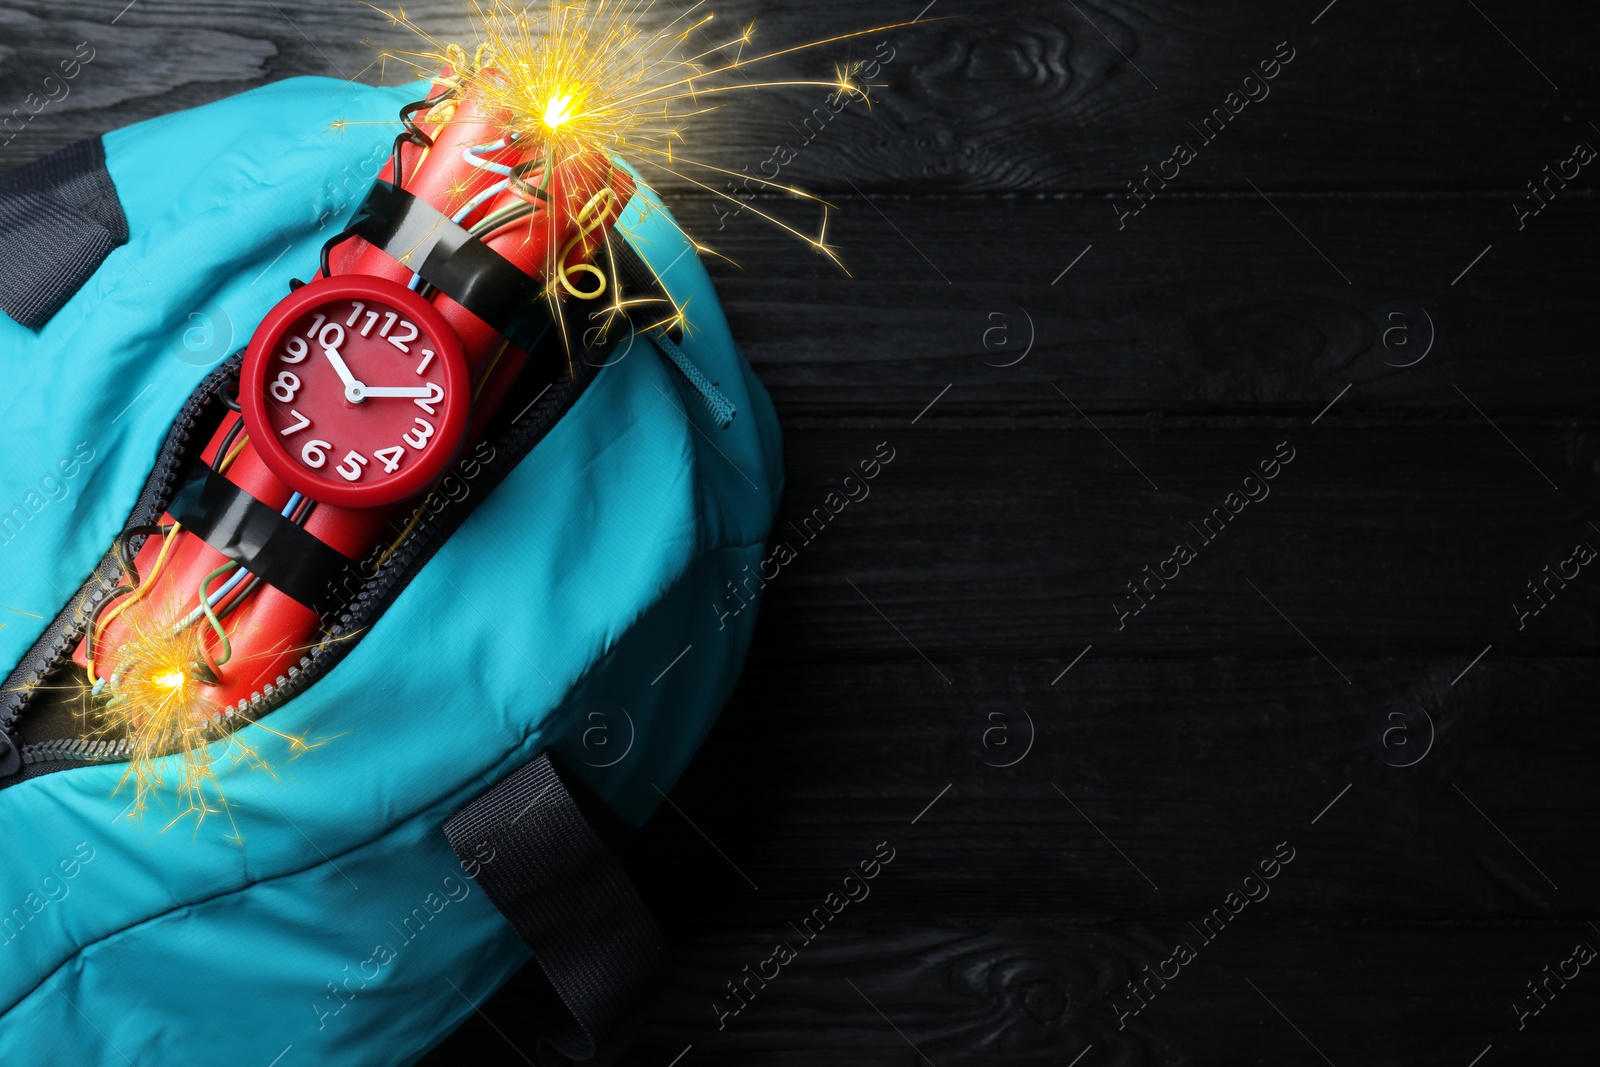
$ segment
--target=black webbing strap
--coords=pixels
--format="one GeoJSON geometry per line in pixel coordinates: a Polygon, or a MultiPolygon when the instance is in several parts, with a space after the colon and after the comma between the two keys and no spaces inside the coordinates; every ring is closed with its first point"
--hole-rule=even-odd
{"type": "Polygon", "coordinates": [[[74,144],[7,174],[0,182],[0,309],[21,325],[37,331],[81,288],[110,252],[128,240],[127,222],[105,164],[104,149],[99,137],[74,144]]]}
{"type": "Polygon", "coordinates": [[[402,189],[382,180],[376,182],[346,228],[419,274],[422,279],[456,301],[525,352],[532,352],[551,321],[537,281],[427,202],[402,189]]]}
{"type": "Polygon", "coordinates": [[[167,510],[174,520],[226,557],[286,595],[322,614],[341,605],[336,584],[352,561],[206,465],[196,465],[167,510]]]}
{"type": "Polygon", "coordinates": [[[546,755],[541,755],[456,813],[443,829],[464,865],[471,859],[477,883],[528,946],[573,1020],[546,1040],[557,1051],[575,1060],[590,1059],[641,1010],[649,993],[666,968],[666,956],[660,931],[612,853],[594,834],[546,755]],[[484,862],[482,847],[487,842],[494,859],[484,862]]]}

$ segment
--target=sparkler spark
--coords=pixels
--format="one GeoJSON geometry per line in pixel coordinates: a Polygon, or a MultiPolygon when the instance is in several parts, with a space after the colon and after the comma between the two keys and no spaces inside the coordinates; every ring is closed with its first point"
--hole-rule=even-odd
{"type": "MultiPolygon", "coordinates": [[[[188,614],[187,605],[175,598],[169,604],[134,603],[122,615],[128,633],[120,645],[117,670],[96,689],[81,688],[87,740],[126,738],[129,763],[116,789],[133,787],[133,814],[141,817],[153,802],[174,815],[167,828],[194,814],[197,824],[213,813],[233,817],[220,787],[218,768],[244,762],[271,775],[273,771],[260,750],[233,731],[250,722],[233,717],[207,693],[217,679],[210,666],[209,628],[180,624],[188,614]],[[209,746],[226,738],[226,745],[214,755],[209,746]],[[166,802],[168,794],[178,801],[175,809],[166,802]]],[[[322,744],[263,726],[269,733],[288,742],[291,759],[322,744]]],[[[273,648],[256,655],[271,656],[282,650],[273,648]]]]}
{"type": "Polygon", "coordinates": [[[566,122],[573,118],[576,110],[574,103],[575,93],[563,93],[552,97],[546,106],[542,116],[544,124],[552,131],[556,130],[566,122]]]}
{"type": "MultiPolygon", "coordinates": [[[[797,86],[827,89],[834,99],[870,100],[857,66],[836,67],[830,79],[751,79],[746,71],[782,57],[909,24],[884,25],[747,57],[744,50],[756,37],[753,23],[720,42],[706,31],[715,16],[698,0],[664,21],[651,18],[655,0],[546,0],[531,7],[512,0],[469,0],[468,12],[477,39],[472,51],[431,36],[399,11],[382,14],[417,34],[425,46],[386,54],[409,61],[422,76],[447,67],[451,84],[486,104],[485,110],[504,114],[507,140],[539,144],[550,160],[624,160],[639,169],[669,175],[700,190],[734,202],[795,237],[842,268],[837,252],[826,240],[827,202],[796,186],[684,156],[684,131],[697,119],[718,109],[729,94],[797,86]],[[822,215],[814,233],[806,232],[710,184],[720,176],[819,205],[822,215]]],[[[430,113],[429,120],[448,124],[450,118],[430,113]]]]}
{"type": "Polygon", "coordinates": [[[90,713],[95,720],[90,737],[126,737],[129,743],[129,765],[118,788],[132,782],[136,808],[143,809],[153,790],[166,778],[158,761],[171,752],[183,753],[174,787],[178,794],[197,799],[214,774],[205,747],[215,736],[222,709],[209,699],[195,676],[195,664],[205,663],[204,631],[198,627],[177,628],[177,623],[184,613],[177,602],[161,607],[137,602],[121,614],[129,635],[122,643],[117,670],[104,682],[98,709],[90,713]]]}
{"type": "MultiPolygon", "coordinates": [[[[513,225],[506,206],[491,216],[493,198],[511,189],[531,237],[535,225],[569,224],[561,242],[551,243],[544,283],[548,300],[607,298],[602,331],[645,300],[622,292],[591,260],[626,195],[610,185],[614,160],[675,179],[768,221],[844,269],[828,239],[829,204],[795,185],[687,157],[685,133],[736,93],[792,87],[825,89],[833,105],[848,99],[871,103],[860,65],[837,66],[824,79],[752,79],[747,71],[787,56],[911,24],[897,22],[747,57],[756,36],[753,23],[720,42],[706,31],[715,17],[697,0],[675,14],[655,16],[654,0],[536,0],[532,9],[517,0],[468,0],[473,48],[438,40],[418,28],[402,9],[384,14],[422,39],[416,50],[382,55],[404,59],[446,92],[414,114],[415,120],[435,130],[457,121],[482,127],[489,115],[499,137],[466,148],[461,160],[471,167],[445,190],[452,218],[465,225],[481,210],[487,236],[513,225]],[[730,177],[744,187],[788,195],[821,209],[814,231],[806,231],[715,185],[730,177]]],[[[188,600],[158,606],[146,598],[180,529],[174,526],[150,576],[105,613],[88,642],[88,664],[79,699],[87,739],[126,739],[129,762],[118,789],[131,784],[138,814],[156,797],[176,796],[179,808],[169,827],[190,814],[232,813],[220,791],[218,769],[242,762],[272,775],[260,752],[232,729],[252,721],[221,706],[210,694],[231,654],[223,619],[202,608],[212,626],[199,625],[188,600]],[[120,612],[124,630],[110,677],[97,677],[93,659],[99,634],[120,612]]],[[[286,742],[291,759],[320,744],[253,723],[286,742]]],[[[668,325],[689,328],[686,308],[674,306],[645,330],[668,325]]],[[[277,646],[241,658],[277,656],[285,650],[277,646]]],[[[418,520],[414,517],[389,552],[408,536],[418,520]]],[[[349,123],[339,118],[328,127],[341,134],[349,123]]]]}

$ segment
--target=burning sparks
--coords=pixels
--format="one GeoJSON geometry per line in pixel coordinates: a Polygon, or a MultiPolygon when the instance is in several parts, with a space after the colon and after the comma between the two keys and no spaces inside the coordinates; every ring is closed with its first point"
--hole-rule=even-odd
{"type": "MultiPolygon", "coordinates": [[[[433,131],[457,121],[494,127],[485,143],[469,143],[460,159],[469,167],[446,192],[451,218],[465,226],[481,226],[484,241],[515,223],[551,225],[557,215],[568,226],[545,275],[548,299],[608,300],[606,327],[644,299],[623,294],[592,259],[627,194],[611,187],[615,160],[677,180],[763,218],[838,264],[837,252],[828,242],[829,204],[794,185],[688,158],[684,133],[733,93],[796,86],[826,90],[832,103],[869,99],[858,65],[838,66],[823,80],[764,80],[746,72],[792,54],[896,28],[882,26],[746,57],[756,33],[753,24],[720,41],[707,30],[715,17],[697,0],[682,10],[657,16],[650,0],[538,0],[533,9],[511,0],[468,0],[475,41],[471,50],[424,34],[399,8],[387,18],[419,35],[422,46],[399,54],[444,91],[415,113],[415,121],[433,131]],[[747,190],[786,194],[816,207],[821,219],[807,232],[722,189],[730,177],[747,190]]],[[[179,808],[169,824],[230,809],[219,787],[219,772],[241,762],[272,775],[261,754],[234,730],[252,721],[210,696],[223,670],[234,671],[225,616],[206,608],[209,584],[227,568],[218,568],[200,585],[198,610],[189,601],[158,606],[148,599],[179,528],[174,524],[150,574],[107,610],[87,642],[86,682],[79,693],[86,740],[115,742],[129,762],[118,788],[132,785],[135,812],[175,796],[179,808]],[[101,632],[120,614],[123,625],[110,676],[96,675],[94,656],[101,632]]],[[[261,726],[286,742],[291,759],[317,745],[261,726]]],[[[645,327],[687,326],[685,308],[674,306],[662,321],[645,327]]],[[[241,658],[277,656],[281,646],[241,658]]],[[[329,128],[341,134],[349,123],[339,118],[329,128]]]]}
{"type": "MultiPolygon", "coordinates": [[[[132,812],[141,817],[154,802],[171,815],[167,828],[193,814],[197,825],[211,814],[224,813],[232,823],[231,811],[220,787],[218,770],[242,762],[272,775],[272,770],[260,751],[233,731],[249,721],[235,718],[208,695],[208,687],[216,682],[206,626],[181,625],[189,612],[176,601],[162,608],[150,603],[133,603],[122,615],[128,633],[120,645],[117,670],[94,687],[82,691],[87,740],[126,740],[127,766],[117,788],[133,787],[132,812]],[[219,752],[211,752],[213,743],[226,741],[219,752]],[[178,801],[176,808],[167,803],[168,796],[178,801]]],[[[288,742],[292,758],[319,745],[263,726],[271,734],[288,742]]]]}
{"type": "Polygon", "coordinates": [[[638,167],[663,173],[724,199],[735,199],[709,182],[721,175],[819,205],[822,215],[814,234],[804,232],[740,199],[739,206],[767,220],[839,265],[836,250],[826,242],[827,203],[797,187],[683,156],[684,131],[695,119],[717,109],[727,94],[794,86],[825,88],[836,98],[868,99],[866,85],[855,78],[855,68],[838,68],[828,80],[753,80],[745,71],[781,57],[896,27],[877,27],[749,57],[743,54],[756,35],[754,23],[720,42],[706,30],[715,19],[699,0],[664,21],[651,18],[654,0],[548,0],[532,9],[512,0],[469,0],[469,13],[478,40],[472,52],[432,37],[408,19],[403,10],[383,13],[392,21],[413,31],[427,44],[423,49],[395,53],[426,75],[447,66],[451,82],[506,117],[507,138],[540,144],[549,160],[620,158],[638,167]]]}
{"type": "Polygon", "coordinates": [[[206,787],[215,777],[206,745],[217,738],[222,709],[209,699],[195,675],[195,665],[205,663],[204,631],[197,627],[177,627],[184,612],[177,603],[161,608],[140,603],[121,613],[129,634],[121,646],[117,670],[99,686],[91,705],[92,737],[127,738],[129,764],[119,786],[133,783],[136,809],[143,810],[156,789],[166,783],[194,809],[207,810],[206,787]],[[161,759],[171,753],[180,753],[175,781],[169,782],[161,759]]]}
{"type": "Polygon", "coordinates": [[[564,93],[552,97],[543,112],[542,121],[552,131],[556,131],[565,123],[574,117],[574,93],[564,93]]]}

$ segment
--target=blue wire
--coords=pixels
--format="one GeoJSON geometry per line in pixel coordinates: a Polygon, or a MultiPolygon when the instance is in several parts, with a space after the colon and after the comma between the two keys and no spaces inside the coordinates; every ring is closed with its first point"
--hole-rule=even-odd
{"type": "MultiPolygon", "coordinates": [[[[231,576],[207,598],[208,605],[214,609],[222,599],[242,582],[251,576],[249,572],[239,569],[231,576]]],[[[304,498],[299,492],[294,492],[280,513],[284,517],[291,515],[304,498]]],[[[203,614],[202,609],[196,608],[175,627],[179,631],[196,622],[203,614]]]]}
{"type": "MultiPolygon", "coordinates": [[[[478,153],[496,151],[507,148],[514,136],[491,143],[466,147],[461,155],[465,162],[479,170],[485,170],[505,176],[504,180],[493,185],[476,195],[452,217],[452,221],[459,225],[465,217],[487,200],[509,188],[510,167],[479,158],[478,153]]],[[[421,282],[420,274],[414,272],[408,284],[408,290],[417,291],[421,282]]]]}
{"type": "Polygon", "coordinates": [[[509,177],[485,189],[474,197],[452,217],[452,221],[459,225],[463,219],[486,200],[506,190],[509,186],[509,177]]]}
{"type": "Polygon", "coordinates": [[[462,156],[464,161],[478,169],[487,170],[507,177],[511,176],[511,167],[498,163],[480,158],[479,153],[497,151],[508,147],[515,136],[509,138],[504,138],[494,143],[473,146],[469,146],[463,150],[462,156]]]}

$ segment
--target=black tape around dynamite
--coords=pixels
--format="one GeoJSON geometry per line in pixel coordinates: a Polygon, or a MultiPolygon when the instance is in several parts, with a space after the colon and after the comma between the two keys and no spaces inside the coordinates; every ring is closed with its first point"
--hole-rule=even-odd
{"type": "Polygon", "coordinates": [[[538,282],[427,202],[406,191],[382,180],[376,181],[346,229],[417,272],[427,282],[491,326],[515,346],[531,354],[552,322],[538,282]]]}
{"type": "MultiPolygon", "coordinates": [[[[538,282],[430,204],[386,181],[376,181],[344,232],[358,236],[414,270],[425,280],[491,326],[524,352],[532,354],[552,321],[538,282]]],[[[671,303],[655,274],[628,241],[606,241],[605,250],[611,269],[612,283],[633,298],[652,298],[671,303]]],[[[674,321],[665,331],[676,341],[684,337],[681,325],[674,321]]]]}
{"type": "Polygon", "coordinates": [[[196,465],[178,491],[168,511],[175,521],[226,557],[286,595],[321,614],[339,606],[335,584],[352,561],[269,506],[254,498],[208,466],[196,465]]]}

